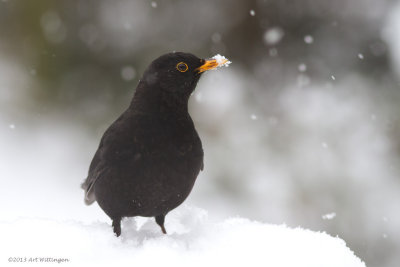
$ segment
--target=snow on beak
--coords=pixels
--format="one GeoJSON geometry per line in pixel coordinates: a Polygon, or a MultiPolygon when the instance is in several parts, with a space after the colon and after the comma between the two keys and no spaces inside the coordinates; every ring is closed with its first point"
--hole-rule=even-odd
{"type": "Polygon", "coordinates": [[[219,67],[226,66],[226,67],[232,62],[225,58],[225,57],[218,54],[216,55],[210,59],[204,60],[204,64],[200,66],[200,67],[196,69],[199,73],[201,73],[208,70],[212,70],[217,68],[219,67]]]}

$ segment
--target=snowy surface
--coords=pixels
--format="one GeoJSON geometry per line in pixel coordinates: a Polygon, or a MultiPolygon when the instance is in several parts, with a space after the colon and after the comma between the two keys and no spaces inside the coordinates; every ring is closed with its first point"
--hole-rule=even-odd
{"type": "MultiPolygon", "coordinates": [[[[60,221],[45,219],[21,218],[10,222],[0,221],[0,233],[2,237],[0,243],[2,265],[8,262],[9,258],[29,261],[38,258],[46,258],[50,261],[57,260],[68,260],[67,266],[77,266],[86,263],[98,266],[125,264],[135,264],[133,266],[239,266],[247,265],[256,266],[271,266],[278,267],[282,266],[310,267],[314,266],[333,267],[361,267],[366,265],[346,246],[345,241],[325,234],[297,228],[292,229],[282,225],[270,225],[239,218],[233,218],[214,223],[204,210],[184,205],[167,216],[166,225],[169,235],[163,235],[152,219],[141,218],[135,219],[127,219],[123,221],[121,238],[117,238],[112,234],[111,227],[105,222],[84,223],[73,221],[60,221]]],[[[9,265],[16,265],[12,261],[9,265]]]]}
{"type": "Polygon", "coordinates": [[[218,65],[218,67],[222,67],[223,66],[228,67],[231,62],[232,61],[230,61],[225,57],[219,54],[216,55],[211,58],[214,59],[217,61],[218,65]]]}

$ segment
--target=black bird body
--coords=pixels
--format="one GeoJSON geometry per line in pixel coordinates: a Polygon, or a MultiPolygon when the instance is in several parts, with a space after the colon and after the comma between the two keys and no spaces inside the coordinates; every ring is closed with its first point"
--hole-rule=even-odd
{"type": "Polygon", "coordinates": [[[199,173],[203,168],[203,150],[201,142],[188,111],[188,100],[196,85],[201,75],[200,67],[205,65],[206,61],[185,53],[171,53],[160,57],[154,61],[145,72],[136,89],[135,94],[129,107],[104,133],[97,151],[90,165],[88,176],[82,186],[85,191],[85,201],[87,205],[96,201],[103,210],[113,221],[114,231],[118,237],[121,233],[120,224],[121,218],[136,216],[155,217],[165,234],[164,218],[167,213],[181,204],[187,197],[191,191],[199,173]],[[183,62],[186,66],[177,66],[183,62]]]}

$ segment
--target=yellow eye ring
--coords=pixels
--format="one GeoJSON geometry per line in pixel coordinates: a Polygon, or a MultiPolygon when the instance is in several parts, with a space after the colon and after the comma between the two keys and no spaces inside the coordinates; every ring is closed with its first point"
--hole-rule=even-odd
{"type": "Polygon", "coordinates": [[[176,65],[176,69],[181,72],[186,72],[188,70],[188,66],[187,64],[183,62],[180,62],[176,65]]]}

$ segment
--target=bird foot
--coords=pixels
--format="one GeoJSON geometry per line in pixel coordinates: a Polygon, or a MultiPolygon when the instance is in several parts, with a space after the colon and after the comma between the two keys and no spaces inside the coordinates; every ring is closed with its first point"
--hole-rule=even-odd
{"type": "Polygon", "coordinates": [[[167,234],[165,227],[164,228],[165,215],[159,215],[155,217],[156,222],[161,228],[163,234],[167,234]]]}
{"type": "Polygon", "coordinates": [[[112,223],[113,231],[118,238],[121,234],[121,219],[114,219],[112,223]]]}

